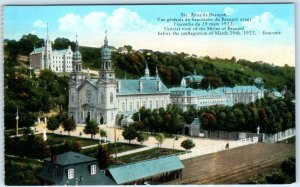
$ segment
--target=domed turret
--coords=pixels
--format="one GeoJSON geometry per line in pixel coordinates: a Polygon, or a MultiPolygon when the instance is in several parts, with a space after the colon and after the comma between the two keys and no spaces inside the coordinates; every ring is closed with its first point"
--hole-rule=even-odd
{"type": "Polygon", "coordinates": [[[115,75],[114,71],[112,67],[111,54],[112,52],[108,45],[107,32],[106,30],[105,35],[104,44],[101,51],[102,59],[101,69],[100,69],[99,73],[99,77],[102,79],[108,79],[113,80],[115,79],[115,75]]]}
{"type": "Polygon", "coordinates": [[[107,35],[107,30],[106,32],[106,37],[105,35],[104,45],[102,51],[102,58],[106,60],[111,59],[111,49],[109,49],[107,35]]]}
{"type": "Polygon", "coordinates": [[[79,52],[79,47],[77,38],[77,34],[76,36],[76,41],[75,50],[73,54],[73,62],[76,63],[80,63],[82,61],[82,57],[80,51],[79,52]]]}

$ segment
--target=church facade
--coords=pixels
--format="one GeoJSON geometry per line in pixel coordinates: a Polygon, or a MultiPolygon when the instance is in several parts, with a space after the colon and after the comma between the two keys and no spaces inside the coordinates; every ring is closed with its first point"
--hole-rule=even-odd
{"type": "Polygon", "coordinates": [[[70,46],[69,45],[68,49],[58,50],[52,50],[51,41],[47,31],[47,38],[46,38],[44,46],[39,48],[34,48],[34,50],[29,54],[29,58],[30,66],[35,69],[40,70],[49,69],[53,71],[54,72],[71,72],[72,70],[72,61],[73,51],[72,51],[70,46]]]}
{"type": "Polygon", "coordinates": [[[102,54],[102,63],[99,72],[99,77],[95,78],[91,78],[88,71],[86,75],[82,71],[82,59],[78,47],[78,43],[76,39],[76,48],[73,54],[72,70],[70,74],[69,89],[69,98],[68,115],[74,119],[77,124],[84,124],[87,117],[91,120],[96,120],[98,124],[114,125],[117,114],[124,114],[125,116],[129,116],[140,109],[142,107],[153,109],[163,107],[165,108],[170,102],[170,93],[167,87],[162,83],[156,68],[156,76],[151,77],[148,67],[145,68],[145,75],[139,79],[115,79],[115,72],[112,66],[111,55],[111,50],[108,46],[107,35],[104,41],[104,45],[101,52],[102,54]]]}

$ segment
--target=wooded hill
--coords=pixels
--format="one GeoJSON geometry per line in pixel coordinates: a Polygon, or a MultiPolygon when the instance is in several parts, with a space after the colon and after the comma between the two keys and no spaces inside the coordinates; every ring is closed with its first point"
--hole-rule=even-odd
{"type": "MultiPolygon", "coordinates": [[[[264,88],[271,89],[275,88],[279,91],[283,90],[285,86],[293,93],[295,93],[295,67],[290,67],[286,65],[282,67],[272,65],[260,61],[254,62],[242,59],[237,60],[234,56],[230,59],[213,58],[208,56],[198,57],[184,53],[170,53],[154,52],[150,50],[145,50],[141,51],[132,49],[130,45],[125,46],[129,53],[122,54],[113,49],[112,55],[113,65],[115,69],[117,78],[137,78],[143,75],[146,63],[148,64],[150,70],[150,74],[154,75],[156,66],[158,68],[159,74],[165,84],[169,87],[179,85],[182,77],[196,73],[206,77],[200,85],[193,86],[206,89],[209,83],[214,88],[221,86],[248,85],[254,84],[254,79],[258,77],[262,78],[264,88]]],[[[5,40],[5,53],[9,53],[10,58],[16,58],[17,54],[28,55],[32,51],[34,47],[41,47],[44,40],[37,37],[36,35],[29,34],[23,36],[19,41],[9,40],[5,40]]],[[[84,68],[90,67],[90,69],[99,70],[101,63],[101,48],[88,47],[80,46],[80,51],[82,54],[84,68]]],[[[53,49],[61,49],[66,48],[70,45],[74,49],[75,43],[65,38],[56,38],[53,43],[53,49]]]]}

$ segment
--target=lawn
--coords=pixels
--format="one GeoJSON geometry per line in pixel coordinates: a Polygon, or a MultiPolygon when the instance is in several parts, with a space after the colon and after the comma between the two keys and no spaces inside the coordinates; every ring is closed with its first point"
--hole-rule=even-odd
{"type": "MultiPolygon", "coordinates": [[[[136,149],[144,147],[143,145],[132,144],[122,143],[118,142],[117,144],[116,142],[117,152],[118,153],[119,153],[136,149]]],[[[94,157],[97,153],[97,147],[93,147],[95,148],[92,148],[81,150],[81,153],[89,156],[94,157]]],[[[102,144],[109,150],[110,154],[114,154],[115,152],[115,144],[113,143],[110,143],[106,144],[102,144]]]]}
{"type": "MultiPolygon", "coordinates": [[[[80,141],[79,142],[81,146],[82,147],[92,145],[99,144],[99,140],[95,139],[84,138],[80,137],[76,137],[64,135],[52,134],[48,134],[47,132],[47,144],[50,145],[50,146],[64,143],[65,141],[70,142],[80,141]]],[[[43,136],[41,133],[39,136],[43,136]]]]}
{"type": "Polygon", "coordinates": [[[126,163],[138,162],[139,161],[151,159],[163,156],[172,155],[177,155],[183,153],[185,153],[186,152],[181,150],[177,150],[162,148],[155,148],[148,150],[132,154],[120,157],[118,157],[118,161],[120,161],[126,163]]]}
{"type": "Polygon", "coordinates": [[[28,159],[19,157],[11,157],[5,156],[5,184],[8,185],[38,185],[39,183],[36,177],[36,175],[40,172],[43,163],[36,161],[32,159],[28,159]]]}

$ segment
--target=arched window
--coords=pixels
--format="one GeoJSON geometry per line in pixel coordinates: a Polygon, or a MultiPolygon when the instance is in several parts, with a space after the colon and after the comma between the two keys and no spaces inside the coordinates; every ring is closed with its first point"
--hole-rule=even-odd
{"type": "Polygon", "coordinates": [[[110,96],[110,103],[113,103],[113,93],[111,91],[110,96]]]}
{"type": "Polygon", "coordinates": [[[139,110],[140,106],[138,101],[136,104],[137,108],[135,109],[139,110]]]}
{"type": "Polygon", "coordinates": [[[131,101],[130,103],[130,111],[134,110],[133,109],[133,105],[131,101]]]}
{"type": "Polygon", "coordinates": [[[150,109],[152,109],[152,101],[150,101],[150,109]]]}

